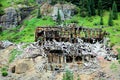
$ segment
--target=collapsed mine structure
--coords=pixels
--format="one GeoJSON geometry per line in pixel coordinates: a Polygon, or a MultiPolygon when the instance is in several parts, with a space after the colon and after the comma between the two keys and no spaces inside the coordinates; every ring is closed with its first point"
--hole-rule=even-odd
{"type": "Polygon", "coordinates": [[[35,37],[35,41],[39,41],[40,45],[42,45],[44,49],[46,54],[47,54],[49,64],[50,63],[64,63],[68,62],[83,61],[88,61],[93,58],[97,56],[102,54],[104,51],[105,56],[104,56],[105,58],[107,54],[110,54],[110,50],[111,49],[107,50],[108,49],[105,44],[100,44],[105,42],[105,38],[108,34],[107,32],[102,30],[103,29],[97,28],[92,28],[78,27],[74,25],[71,25],[67,27],[38,27],[36,28],[35,37]]]}

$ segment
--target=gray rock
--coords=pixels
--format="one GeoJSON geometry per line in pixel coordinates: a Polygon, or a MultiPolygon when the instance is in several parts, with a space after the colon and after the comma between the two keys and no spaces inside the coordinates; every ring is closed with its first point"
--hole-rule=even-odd
{"type": "Polygon", "coordinates": [[[52,15],[53,20],[56,20],[57,19],[58,11],[58,9],[61,17],[61,20],[65,20],[71,18],[72,15],[74,15],[75,6],[72,4],[55,4],[57,5],[53,6],[53,10],[52,15]]]}
{"type": "Polygon", "coordinates": [[[4,26],[3,29],[13,28],[16,27],[21,20],[20,16],[20,12],[19,14],[16,9],[12,7],[10,7],[5,10],[5,15],[2,16],[0,21],[2,22],[0,25],[0,26],[4,26]]]}
{"type": "Polygon", "coordinates": [[[41,4],[45,2],[51,3],[53,1],[51,0],[36,0],[37,5],[38,4],[41,4]]]}
{"type": "Polygon", "coordinates": [[[5,41],[1,41],[0,44],[0,49],[4,49],[12,45],[13,45],[13,43],[7,40],[5,41]]]}
{"type": "Polygon", "coordinates": [[[0,18],[0,23],[1,21],[0,25],[0,27],[1,25],[3,30],[6,29],[13,28],[17,26],[21,23],[23,19],[25,19],[28,15],[33,9],[32,7],[24,6],[21,7],[21,5],[18,5],[17,8],[11,7],[10,7],[5,10],[5,14],[0,18]]]}

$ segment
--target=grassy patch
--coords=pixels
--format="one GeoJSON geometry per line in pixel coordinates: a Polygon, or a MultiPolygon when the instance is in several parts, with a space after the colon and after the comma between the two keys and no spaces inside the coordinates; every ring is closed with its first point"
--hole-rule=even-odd
{"type": "Polygon", "coordinates": [[[118,70],[118,65],[114,63],[112,63],[110,67],[111,70],[116,71],[118,70]]]}
{"type": "Polygon", "coordinates": [[[3,8],[8,8],[6,7],[14,6],[18,4],[23,4],[24,5],[25,4],[31,6],[36,4],[35,1],[36,0],[27,0],[27,2],[24,1],[26,0],[0,0],[0,2],[3,6],[3,8]],[[13,4],[14,4],[14,5],[13,6],[13,4]]]}
{"type": "Polygon", "coordinates": [[[29,20],[25,20],[22,25],[23,26],[20,26],[25,28],[21,31],[19,31],[20,27],[19,25],[17,28],[15,28],[10,30],[6,30],[1,33],[0,35],[0,37],[1,35],[0,40],[9,40],[13,42],[19,43],[20,42],[34,42],[34,35],[36,27],[41,26],[54,26],[56,23],[49,17],[43,17],[47,19],[41,19],[43,18],[39,19],[34,17],[35,18],[33,18],[29,20]]]}
{"type": "Polygon", "coordinates": [[[109,35],[110,39],[110,42],[113,44],[120,44],[120,39],[117,38],[120,37],[120,22],[119,24],[120,20],[120,13],[119,15],[119,19],[117,20],[113,20],[114,24],[114,26],[110,26],[112,27],[108,26],[108,22],[109,12],[107,11],[105,11],[103,17],[103,19],[104,25],[100,25],[100,16],[95,15],[97,16],[87,17],[80,17],[80,15],[76,15],[74,16],[70,19],[65,21],[64,24],[68,23],[66,24],[68,24],[72,22],[76,22],[79,26],[83,26],[91,28],[103,28],[101,29],[105,30],[110,33],[110,37],[109,35]]]}
{"type": "Polygon", "coordinates": [[[16,50],[18,49],[13,49],[10,54],[9,60],[10,64],[16,57],[16,56],[21,54],[23,52],[21,51],[16,50]]]}

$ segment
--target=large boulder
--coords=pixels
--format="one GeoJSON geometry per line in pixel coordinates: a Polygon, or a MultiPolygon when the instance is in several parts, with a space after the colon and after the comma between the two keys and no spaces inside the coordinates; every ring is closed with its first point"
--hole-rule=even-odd
{"type": "Polygon", "coordinates": [[[1,22],[0,26],[4,26],[3,29],[12,28],[17,26],[21,19],[20,17],[20,13],[17,12],[15,8],[11,7],[7,8],[5,11],[5,16],[4,14],[1,18],[1,20],[2,24],[1,22]]]}
{"type": "Polygon", "coordinates": [[[5,41],[0,41],[0,49],[4,49],[12,45],[13,45],[13,43],[7,40],[5,41]]]}
{"type": "Polygon", "coordinates": [[[17,74],[21,74],[33,69],[34,69],[34,65],[32,60],[30,59],[21,59],[23,60],[18,60],[18,61],[14,63],[15,65],[11,68],[12,72],[14,68],[14,72],[17,74]]]}
{"type": "Polygon", "coordinates": [[[45,16],[47,15],[48,16],[52,16],[52,19],[55,20],[57,19],[58,11],[59,9],[59,13],[61,17],[61,20],[65,20],[71,18],[72,15],[73,17],[75,9],[76,6],[72,4],[59,4],[61,3],[56,4],[53,6],[48,3],[44,3],[41,7],[41,14],[45,16]]]}
{"type": "Polygon", "coordinates": [[[41,14],[45,16],[47,15],[51,15],[52,10],[52,6],[48,3],[44,3],[41,7],[41,14]]]}
{"type": "Polygon", "coordinates": [[[28,15],[33,9],[33,7],[31,7],[23,5],[17,5],[17,7],[16,8],[12,7],[6,8],[5,10],[5,14],[4,15],[0,17],[0,23],[1,21],[0,26],[2,26],[3,31],[5,29],[13,28],[17,26],[21,23],[23,19],[25,19],[28,15]]]}

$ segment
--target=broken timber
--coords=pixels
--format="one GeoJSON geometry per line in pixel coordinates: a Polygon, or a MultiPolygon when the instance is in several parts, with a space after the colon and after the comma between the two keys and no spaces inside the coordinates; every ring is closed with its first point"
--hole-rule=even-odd
{"type": "Polygon", "coordinates": [[[96,28],[93,29],[89,28],[80,27],[76,27],[72,26],[74,27],[37,27],[35,33],[35,41],[41,40],[39,41],[42,42],[49,40],[52,41],[54,39],[59,42],[61,41],[66,42],[70,42],[75,43],[77,42],[77,38],[81,38],[84,42],[88,42],[92,43],[94,41],[92,40],[97,41],[102,41],[105,36],[109,34],[105,31],[102,31],[102,29],[96,28]]]}

